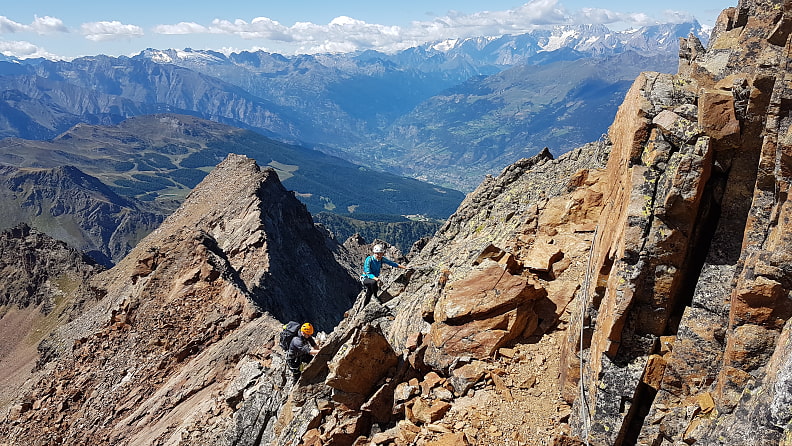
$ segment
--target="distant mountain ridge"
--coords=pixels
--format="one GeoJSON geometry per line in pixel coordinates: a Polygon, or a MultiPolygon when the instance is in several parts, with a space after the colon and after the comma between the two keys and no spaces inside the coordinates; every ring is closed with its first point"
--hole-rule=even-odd
{"type": "MultiPolygon", "coordinates": [[[[704,42],[708,41],[708,34],[697,21],[678,24],[664,24],[648,26],[637,29],[614,31],[603,25],[560,25],[547,29],[538,29],[525,34],[494,37],[480,37],[460,39],[452,39],[429,43],[397,53],[389,59],[402,65],[424,58],[428,61],[436,60],[436,56],[442,55],[451,60],[466,60],[477,66],[486,66],[509,67],[522,64],[535,64],[544,60],[541,56],[560,50],[574,51],[580,57],[604,57],[628,51],[633,51],[645,56],[652,56],[678,51],[678,39],[692,34],[704,42]]],[[[422,63],[424,68],[430,64],[422,63]]]]}
{"type": "MultiPolygon", "coordinates": [[[[479,182],[482,166],[455,165],[454,169],[464,169],[456,181],[443,170],[449,166],[431,166],[419,173],[400,167],[416,165],[435,151],[450,151],[455,159],[470,159],[469,154],[454,151],[452,145],[474,146],[487,155],[487,173],[493,173],[520,158],[537,154],[536,144],[503,152],[501,141],[483,141],[476,134],[455,136],[458,141],[444,139],[445,130],[460,124],[477,126],[489,134],[512,133],[515,122],[509,114],[496,114],[482,123],[466,121],[470,106],[466,101],[447,101],[443,119],[432,123],[432,146],[402,145],[399,138],[394,139],[411,115],[431,113],[433,104],[453,90],[486,88],[492,77],[513,69],[537,80],[543,67],[564,67],[566,73],[577,71],[577,64],[600,64],[605,71],[615,57],[633,53],[630,79],[642,70],[675,71],[679,38],[692,34],[705,41],[706,37],[699,23],[657,25],[618,33],[601,26],[566,26],[514,36],[485,37],[430,43],[393,54],[368,51],[352,54],[323,54],[290,56],[261,52],[222,53],[200,50],[146,50],[133,57],[92,56],[66,61],[29,60],[0,62],[0,136],[49,140],[77,123],[114,124],[132,116],[162,112],[188,114],[255,131],[283,141],[313,147],[357,163],[388,169],[467,191],[479,182]]],[[[594,123],[576,122],[567,140],[551,120],[541,126],[561,138],[546,142],[559,153],[606,131],[603,121],[594,123]]],[[[563,101],[564,96],[553,97],[552,105],[530,103],[533,92],[550,88],[557,78],[543,77],[543,83],[528,91],[517,82],[503,89],[512,93],[518,92],[527,106],[537,108],[536,116],[548,115],[538,108],[575,107],[576,100],[563,101]]],[[[611,89],[590,88],[587,80],[581,86],[581,95],[602,103],[601,92],[611,101],[627,90],[621,78],[611,89]]],[[[529,141],[538,133],[525,134],[529,141]]]]}
{"type": "MultiPolygon", "coordinates": [[[[280,181],[314,214],[325,211],[354,215],[363,214],[421,215],[436,220],[444,220],[464,198],[461,192],[366,168],[321,152],[272,140],[257,133],[186,115],[159,114],[134,117],[114,126],[78,125],[49,142],[8,138],[0,143],[0,229],[26,223],[85,252],[107,266],[120,259],[144,236],[154,229],[174,210],[217,163],[232,153],[245,155],[277,171],[280,181]]],[[[402,231],[408,235],[392,241],[409,247],[415,240],[432,232],[437,226],[405,220],[402,231]]],[[[349,232],[340,232],[336,226],[328,225],[336,234],[350,236],[349,232]]]]}
{"type": "Polygon", "coordinates": [[[678,39],[693,34],[706,45],[708,32],[696,21],[679,24],[663,24],[619,31],[614,31],[603,25],[561,25],[548,29],[538,29],[525,34],[453,39],[431,42],[391,54],[370,50],[357,53],[325,54],[288,56],[260,51],[225,54],[214,51],[189,49],[179,50],[146,49],[134,58],[148,59],[158,63],[172,64],[204,72],[208,74],[218,67],[230,64],[261,73],[282,74],[289,68],[305,67],[309,61],[323,65],[326,69],[355,74],[372,74],[396,67],[405,70],[417,70],[423,72],[442,71],[445,77],[462,81],[476,75],[489,74],[517,65],[544,62],[546,54],[564,49],[573,51],[580,57],[604,57],[630,51],[649,57],[678,51],[678,39]]]}
{"type": "Polygon", "coordinates": [[[19,168],[0,164],[0,228],[5,229],[22,224],[26,224],[87,254],[96,261],[109,266],[124,256],[140,239],[160,225],[165,217],[160,213],[152,212],[133,199],[121,197],[95,178],[84,173],[72,166],[64,166],[49,168],[19,168]]]}

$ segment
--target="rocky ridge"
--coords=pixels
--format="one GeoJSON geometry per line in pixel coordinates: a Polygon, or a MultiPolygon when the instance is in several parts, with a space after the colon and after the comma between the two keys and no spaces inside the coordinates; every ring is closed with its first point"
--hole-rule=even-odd
{"type": "MultiPolygon", "coordinates": [[[[344,317],[327,322],[333,328],[295,386],[285,385],[281,354],[272,348],[279,322],[262,311],[279,304],[250,290],[277,290],[281,282],[261,279],[296,257],[275,257],[278,226],[262,223],[289,212],[258,212],[271,207],[253,196],[286,202],[272,176],[233,156],[218,167],[265,194],[212,180],[114,269],[94,277],[107,296],[53,339],[78,340],[52,357],[30,391],[17,397],[0,431],[8,444],[109,444],[446,445],[450,444],[661,445],[686,444],[789,444],[789,313],[792,284],[788,193],[790,173],[787,73],[791,7],[787,2],[746,0],[723,12],[706,50],[693,36],[681,42],[679,74],[643,73],[633,84],[606,138],[553,160],[548,151],[516,163],[479,185],[435,236],[409,253],[409,271],[393,271],[379,299],[362,308],[359,301],[328,303],[331,309],[349,308],[344,317]]],[[[305,225],[290,241],[311,240],[304,249],[321,246],[297,210],[281,223],[305,225]]],[[[353,269],[351,249],[324,241],[329,251],[353,269]]]]}
{"type": "MultiPolygon", "coordinates": [[[[788,186],[786,58],[789,34],[789,5],[779,2],[744,1],[722,14],[707,49],[693,36],[681,42],[679,74],[644,73],[636,80],[609,131],[607,165],[556,175],[552,186],[531,180],[549,160],[545,154],[516,164],[469,196],[444,228],[410,261],[415,271],[401,275],[388,289],[383,315],[368,307],[340,346],[328,345],[329,366],[301,383],[307,396],[290,400],[301,415],[288,425],[304,428],[303,444],[519,444],[528,434],[500,440],[449,415],[474,387],[489,379],[496,391],[518,394],[521,382],[497,377],[515,374],[531,342],[553,330],[566,330],[566,339],[556,353],[560,359],[558,396],[571,405],[567,428],[558,416],[557,430],[542,438],[528,437],[528,443],[585,444],[736,444],[749,437],[757,444],[789,444],[788,327],[790,300],[788,186]],[[359,384],[347,370],[365,359],[383,367],[359,384]],[[532,185],[529,192],[519,187],[518,178],[532,185]],[[374,410],[384,400],[391,411],[374,410]]],[[[466,413],[477,420],[509,412],[505,403],[466,413]]]]}
{"type": "Polygon", "coordinates": [[[76,250],[67,246],[64,242],[55,240],[24,224],[0,233],[0,272],[4,278],[0,303],[0,358],[0,405],[4,407],[10,402],[9,395],[14,395],[24,384],[29,372],[40,358],[38,347],[47,334],[46,328],[51,328],[75,318],[93,303],[91,290],[84,285],[87,279],[104,269],[76,250]]]}
{"type": "Polygon", "coordinates": [[[344,249],[315,228],[304,206],[281,185],[272,169],[260,169],[253,160],[240,156],[229,156],[186,198],[185,203],[114,268],[89,279],[97,301],[73,321],[54,330],[46,342],[45,361],[31,377],[30,390],[17,400],[0,432],[0,437],[12,444],[22,440],[39,444],[149,444],[179,440],[200,444],[216,444],[223,438],[254,436],[234,414],[243,393],[261,378],[273,416],[280,406],[284,384],[282,355],[272,351],[281,325],[273,316],[313,321],[320,328],[334,327],[359,289],[355,279],[335,260],[334,251],[342,262],[344,249]]]}
{"type": "Polygon", "coordinates": [[[362,309],[357,305],[334,331],[287,400],[272,444],[538,444],[566,432],[559,421],[569,416],[569,407],[560,397],[558,385],[558,352],[564,327],[570,318],[569,305],[576,295],[585,272],[585,254],[591,244],[602,196],[596,185],[610,146],[607,140],[582,147],[556,160],[546,151],[536,157],[520,161],[495,178],[489,178],[468,198],[440,231],[409,259],[412,269],[392,277],[379,300],[362,309]]]}

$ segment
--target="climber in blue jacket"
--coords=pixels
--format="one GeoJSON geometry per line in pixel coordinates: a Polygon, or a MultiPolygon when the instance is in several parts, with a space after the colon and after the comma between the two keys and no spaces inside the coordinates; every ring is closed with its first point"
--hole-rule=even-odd
{"type": "Polygon", "coordinates": [[[363,273],[361,276],[361,280],[366,290],[363,305],[365,306],[369,301],[372,295],[377,294],[379,287],[381,268],[383,263],[396,268],[404,269],[407,267],[384,257],[384,253],[385,249],[382,245],[378,244],[372,248],[372,254],[365,259],[363,273]]]}

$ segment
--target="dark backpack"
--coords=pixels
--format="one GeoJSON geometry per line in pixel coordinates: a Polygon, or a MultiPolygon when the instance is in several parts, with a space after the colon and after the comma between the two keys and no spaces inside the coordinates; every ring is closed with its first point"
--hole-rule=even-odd
{"type": "Polygon", "coordinates": [[[280,334],[279,345],[284,351],[288,351],[292,340],[298,333],[301,327],[301,323],[290,321],[284,325],[282,330],[280,334]]]}

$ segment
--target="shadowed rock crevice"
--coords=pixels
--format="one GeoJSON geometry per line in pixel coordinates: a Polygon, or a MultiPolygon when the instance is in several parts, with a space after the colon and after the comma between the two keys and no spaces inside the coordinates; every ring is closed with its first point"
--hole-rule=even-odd
{"type": "MultiPolygon", "coordinates": [[[[712,429],[721,434],[738,431],[736,427],[724,428],[714,417],[728,415],[743,403],[757,409],[756,401],[741,400],[740,393],[759,391],[761,379],[774,379],[764,368],[778,348],[783,323],[790,317],[785,274],[767,266],[768,246],[775,246],[788,230],[786,222],[776,218],[786,208],[777,191],[788,188],[788,180],[779,174],[789,162],[778,156],[787,149],[782,141],[788,131],[788,119],[782,112],[788,91],[778,80],[785,76],[788,60],[772,45],[784,31],[768,33],[768,28],[779,27],[782,15],[771,12],[781,3],[742,1],[739,8],[723,12],[706,51],[691,40],[683,48],[689,49],[680,60],[680,74],[669,83],[649,75],[642,98],[628,96],[610,132],[615,152],[634,162],[609,195],[629,197],[632,203],[625,205],[627,230],[602,237],[599,259],[617,252],[602,298],[589,350],[591,370],[583,376],[590,393],[590,407],[596,407],[590,440],[598,444],[660,444],[669,441],[716,441],[712,429]],[[644,164],[655,163],[666,178],[658,183],[658,196],[643,215],[635,211],[649,200],[633,200],[641,190],[638,155],[644,164]],[[667,142],[682,149],[663,156],[663,145],[640,137],[656,129],[645,130],[648,117],[667,142]],[[639,261],[629,255],[631,245],[640,247],[639,261]],[[653,388],[638,400],[637,391],[646,384],[653,388]],[[658,231],[679,231],[680,237],[669,237],[658,231]],[[633,233],[630,227],[644,230],[643,221],[653,230],[633,233]],[[612,405],[620,396],[633,404],[612,405]],[[767,35],[776,35],[768,46],[767,35]],[[757,268],[768,275],[755,274],[757,268]]],[[[756,418],[737,423],[766,441],[776,435],[766,422],[756,418]]],[[[612,153],[610,171],[620,171],[612,153]]],[[[604,215],[620,215],[615,206],[604,215]]]]}

